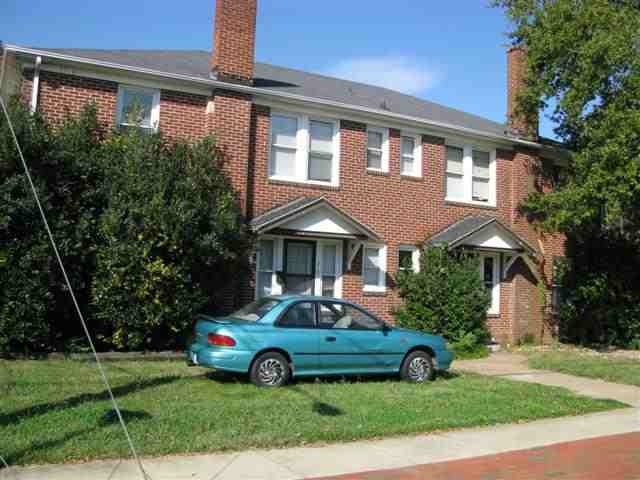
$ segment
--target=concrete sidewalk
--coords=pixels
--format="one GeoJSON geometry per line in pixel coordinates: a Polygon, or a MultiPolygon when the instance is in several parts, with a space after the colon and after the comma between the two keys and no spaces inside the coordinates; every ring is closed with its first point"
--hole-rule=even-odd
{"type": "Polygon", "coordinates": [[[514,380],[532,383],[537,383],[552,386],[564,387],[578,394],[595,398],[603,398],[616,400],[635,407],[640,407],[640,388],[635,386],[614,383],[543,370],[537,370],[529,368],[527,362],[527,357],[523,355],[504,352],[493,354],[486,359],[474,360],[456,361],[454,367],[457,370],[472,372],[492,376],[498,376],[514,380]]]}
{"type": "MultiPolygon", "coordinates": [[[[145,459],[144,464],[152,480],[294,480],[375,470],[396,469],[413,465],[449,461],[545,446],[553,444],[640,431],[640,388],[527,369],[523,358],[507,354],[498,354],[481,361],[457,362],[455,368],[530,382],[564,386],[576,392],[593,396],[617,399],[636,407],[575,417],[569,417],[485,428],[478,428],[434,434],[289,449],[248,451],[229,454],[213,454],[145,459]]],[[[141,478],[133,461],[100,461],[77,465],[58,465],[17,468],[0,471],[0,480],[136,480],[141,478]]]]}

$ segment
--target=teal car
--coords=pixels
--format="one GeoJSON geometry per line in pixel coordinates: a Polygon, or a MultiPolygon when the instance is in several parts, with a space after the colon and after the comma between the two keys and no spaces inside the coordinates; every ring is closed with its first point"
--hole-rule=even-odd
{"type": "Polygon", "coordinates": [[[398,374],[405,380],[418,383],[432,380],[438,371],[448,370],[454,357],[443,337],[390,326],[358,305],[340,299],[294,295],[264,297],[225,317],[200,316],[195,326],[194,338],[186,350],[188,363],[224,371],[249,374],[251,381],[258,386],[276,387],[285,384],[293,377],[331,375],[374,374],[398,374]]]}

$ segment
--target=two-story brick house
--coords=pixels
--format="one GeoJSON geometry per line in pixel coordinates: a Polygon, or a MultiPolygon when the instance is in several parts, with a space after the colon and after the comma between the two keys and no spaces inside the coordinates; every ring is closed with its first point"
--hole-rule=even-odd
{"type": "Polygon", "coordinates": [[[393,277],[399,268],[418,268],[419,248],[425,242],[477,248],[483,261],[480,274],[493,295],[487,322],[496,341],[512,343],[528,332],[539,338],[551,333],[543,317],[538,283],[551,287],[552,257],[562,255],[563,243],[559,236],[543,237],[518,212],[518,204],[535,188],[547,188],[538,171],[559,164],[557,152],[536,136],[537,127],[512,114],[517,93],[524,80],[525,51],[517,49],[508,50],[508,123],[502,124],[386,89],[255,62],[254,57],[257,0],[218,0],[216,4],[213,55],[205,51],[158,51],[27,48],[3,44],[1,92],[19,91],[34,111],[39,110],[54,123],[80,110],[87,101],[95,101],[100,119],[108,129],[128,124],[130,106],[142,107],[142,115],[135,121],[144,128],[160,129],[171,138],[196,139],[208,134],[215,135],[227,158],[227,168],[246,216],[259,239],[252,284],[242,299],[285,291],[342,297],[359,303],[385,319],[392,320],[392,310],[401,302],[393,288],[393,277]]]}

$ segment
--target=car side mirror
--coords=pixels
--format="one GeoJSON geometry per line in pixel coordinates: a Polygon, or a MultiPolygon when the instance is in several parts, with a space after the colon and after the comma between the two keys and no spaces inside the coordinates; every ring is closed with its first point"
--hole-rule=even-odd
{"type": "Polygon", "coordinates": [[[381,330],[382,330],[383,333],[386,334],[392,330],[392,327],[385,323],[384,323],[381,330]]]}

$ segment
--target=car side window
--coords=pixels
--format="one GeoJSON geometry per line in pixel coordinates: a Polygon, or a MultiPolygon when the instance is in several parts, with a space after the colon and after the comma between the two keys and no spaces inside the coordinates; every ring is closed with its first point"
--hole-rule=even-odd
{"type": "Polygon", "coordinates": [[[384,326],[382,322],[359,309],[346,304],[322,302],[319,306],[319,328],[345,329],[354,330],[379,330],[384,326]]]}
{"type": "Polygon", "coordinates": [[[277,326],[287,328],[314,328],[315,324],[315,308],[313,302],[301,302],[290,307],[278,321],[277,326]]]}

